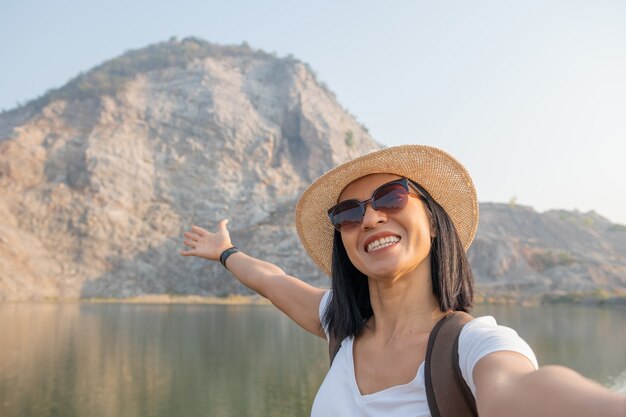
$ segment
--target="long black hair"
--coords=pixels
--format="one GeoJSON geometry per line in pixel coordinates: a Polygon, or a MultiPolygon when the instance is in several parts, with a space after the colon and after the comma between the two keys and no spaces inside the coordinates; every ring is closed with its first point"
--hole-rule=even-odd
{"type": "MultiPolygon", "coordinates": [[[[432,226],[436,235],[431,246],[431,277],[433,292],[439,303],[440,311],[467,311],[472,307],[474,290],[473,277],[463,246],[453,222],[443,208],[431,197],[429,193],[415,182],[411,181],[421,193],[432,226]]],[[[349,336],[356,336],[363,328],[367,319],[373,315],[367,276],[358,270],[349,259],[339,231],[335,230],[333,243],[331,284],[332,290],[331,300],[323,316],[323,326],[339,340],[349,336]]]]}

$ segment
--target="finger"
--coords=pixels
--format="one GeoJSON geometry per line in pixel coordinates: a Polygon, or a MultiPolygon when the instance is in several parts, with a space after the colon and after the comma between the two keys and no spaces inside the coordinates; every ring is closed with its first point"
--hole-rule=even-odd
{"type": "Polygon", "coordinates": [[[184,251],[185,250],[180,250],[179,253],[180,255],[185,256],[193,256],[195,251],[194,250],[190,250],[184,251]]]}
{"type": "Polygon", "coordinates": [[[194,225],[192,225],[191,229],[198,234],[198,235],[203,236],[207,233],[208,233],[206,230],[198,226],[194,225]]]}
{"type": "Polygon", "coordinates": [[[221,231],[227,231],[226,225],[228,224],[229,220],[230,219],[222,219],[218,224],[218,229],[221,231]]]}
{"type": "Polygon", "coordinates": [[[187,246],[193,247],[195,249],[196,242],[185,240],[183,243],[187,246]]]}
{"type": "Polygon", "coordinates": [[[191,240],[196,241],[199,239],[199,236],[193,233],[189,232],[185,232],[184,235],[187,238],[191,240]]]}

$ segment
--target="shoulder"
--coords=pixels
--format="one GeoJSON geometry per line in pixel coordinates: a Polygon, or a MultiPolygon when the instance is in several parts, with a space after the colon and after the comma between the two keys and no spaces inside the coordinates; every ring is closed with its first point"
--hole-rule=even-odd
{"type": "Polygon", "coordinates": [[[475,318],[467,323],[463,328],[460,334],[459,344],[459,348],[470,349],[478,345],[485,347],[490,344],[507,343],[515,343],[523,341],[515,330],[507,326],[499,325],[494,317],[490,316],[484,316],[475,318]]]}
{"type": "Polygon", "coordinates": [[[515,330],[506,326],[499,325],[493,316],[484,316],[473,319],[464,326],[460,334],[458,343],[459,365],[463,376],[474,395],[477,393],[473,379],[473,370],[477,362],[490,353],[501,351],[510,351],[519,353],[528,358],[535,368],[538,368],[538,364],[535,354],[531,348],[518,334],[515,330]]]}
{"type": "Polygon", "coordinates": [[[328,307],[330,303],[332,292],[332,290],[327,290],[323,295],[320,302],[318,314],[319,314],[320,322],[325,333],[328,340],[328,330],[324,322],[323,318],[328,307]]]}
{"type": "Polygon", "coordinates": [[[332,290],[327,290],[323,295],[321,299],[319,309],[319,314],[321,318],[324,314],[327,308],[330,303],[331,296],[332,294],[332,290]]]}

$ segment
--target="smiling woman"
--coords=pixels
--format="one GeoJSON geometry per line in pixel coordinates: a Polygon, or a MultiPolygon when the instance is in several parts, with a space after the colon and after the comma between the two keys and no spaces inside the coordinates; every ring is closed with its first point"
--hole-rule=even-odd
{"type": "MultiPolygon", "coordinates": [[[[226,225],[229,220],[221,220],[215,233],[195,226],[185,234],[185,244],[191,248],[180,253],[185,256],[197,256],[221,262],[240,282],[265,297],[304,329],[330,341],[332,364],[317,394],[312,409],[312,416],[445,416],[427,391],[427,350],[432,355],[433,338],[446,322],[471,308],[473,296],[472,274],[465,254],[473,239],[478,225],[478,204],[472,180],[463,166],[446,152],[428,146],[402,145],[370,153],[343,164],[321,176],[303,193],[296,207],[296,227],[303,246],[316,264],[331,277],[331,291],[315,288],[287,274],[277,266],[248,256],[233,246],[226,225]]],[[[533,351],[512,329],[500,325],[490,316],[474,318],[468,316],[467,324],[458,327],[449,366],[461,375],[458,382],[444,380],[445,385],[462,384],[470,399],[458,405],[468,415],[495,416],[625,416],[626,398],[604,388],[569,369],[560,367],[539,367],[533,351]]]]}

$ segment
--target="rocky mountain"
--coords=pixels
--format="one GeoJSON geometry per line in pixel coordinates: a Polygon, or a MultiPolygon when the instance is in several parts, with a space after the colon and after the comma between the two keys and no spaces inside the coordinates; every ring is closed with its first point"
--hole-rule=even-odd
{"type": "Polygon", "coordinates": [[[595,212],[584,213],[556,210],[539,213],[529,207],[489,203],[481,203],[480,208],[480,223],[476,237],[468,253],[472,268],[479,284],[479,292],[486,296],[502,296],[516,300],[537,298],[549,295],[551,299],[561,297],[572,300],[582,297],[604,299],[614,295],[626,295],[626,226],[612,223],[595,212]]]}
{"type": "Polygon", "coordinates": [[[0,115],[0,297],[6,299],[100,297],[125,297],[146,294],[226,294],[240,290],[220,267],[178,255],[183,233],[193,222],[207,227],[228,216],[235,241],[248,251],[294,267],[304,276],[320,280],[311,263],[304,258],[289,220],[294,202],[308,184],[327,169],[347,159],[380,147],[357,121],[344,110],[307,65],[293,58],[280,58],[245,46],[217,46],[195,39],[163,43],[127,53],[101,65],[27,105],[0,115]]]}
{"type": "MultiPolygon", "coordinates": [[[[190,37],[181,41],[175,39],[130,52],[103,64],[19,108],[0,114],[0,300],[128,297],[157,294],[223,296],[247,291],[216,263],[181,257],[182,233],[194,223],[208,228],[227,216],[233,240],[245,252],[275,263],[290,273],[320,286],[328,281],[304,255],[293,226],[294,203],[304,188],[316,177],[338,163],[380,147],[357,120],[342,108],[331,91],[318,81],[310,66],[292,57],[282,58],[246,46],[220,46],[190,37]]],[[[536,213],[530,208],[482,203],[480,229],[469,255],[483,295],[566,294],[577,291],[616,291],[626,288],[626,229],[597,215],[566,212],[536,213]]]]}

